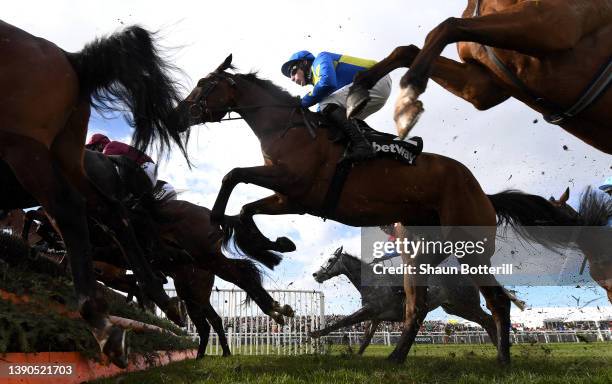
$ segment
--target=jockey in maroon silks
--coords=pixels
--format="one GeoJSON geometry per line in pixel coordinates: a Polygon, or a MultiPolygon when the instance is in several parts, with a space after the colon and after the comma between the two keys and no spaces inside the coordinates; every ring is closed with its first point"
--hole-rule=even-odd
{"type": "MultiPolygon", "coordinates": [[[[140,166],[151,181],[154,188],[157,182],[156,169],[157,167],[153,160],[147,155],[141,151],[125,143],[117,141],[112,141],[105,135],[97,133],[92,136],[85,146],[88,149],[101,152],[105,155],[120,155],[128,158],[140,166]]],[[[163,181],[162,190],[162,194],[158,198],[162,198],[170,193],[176,194],[174,189],[171,184],[163,181]]]]}

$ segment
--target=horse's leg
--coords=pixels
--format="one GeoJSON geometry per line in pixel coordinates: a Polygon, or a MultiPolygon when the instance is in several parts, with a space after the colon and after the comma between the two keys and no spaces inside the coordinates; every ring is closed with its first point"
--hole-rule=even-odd
{"type": "Polygon", "coordinates": [[[204,310],[206,317],[208,321],[217,334],[219,342],[221,346],[223,353],[223,357],[231,356],[231,353],[226,336],[221,317],[217,313],[213,307],[209,302],[208,304],[204,306],[204,310]]]}
{"type": "Polygon", "coordinates": [[[204,308],[207,305],[214,280],[214,275],[206,271],[189,266],[182,266],[174,270],[172,275],[174,282],[177,294],[185,303],[187,312],[195,327],[200,338],[196,359],[200,359],[204,357],[208,343],[210,331],[210,326],[206,319],[204,308]]]}
{"type": "Polygon", "coordinates": [[[209,271],[221,278],[236,285],[245,291],[249,296],[260,308],[263,312],[271,317],[279,324],[284,324],[284,320],[283,315],[293,317],[293,310],[288,305],[280,306],[269,294],[262,286],[260,273],[254,263],[249,260],[243,259],[232,259],[225,257],[220,251],[216,254],[214,259],[207,258],[205,263],[199,266],[209,271]]]}
{"type": "Polygon", "coordinates": [[[480,305],[480,297],[478,289],[474,285],[466,286],[462,286],[458,285],[453,287],[448,287],[455,290],[454,294],[450,297],[441,305],[446,313],[457,316],[476,323],[480,325],[485,329],[493,344],[497,347],[497,331],[496,324],[492,316],[485,312],[480,305]]]}
{"type": "Polygon", "coordinates": [[[428,312],[427,307],[427,286],[423,285],[417,285],[414,276],[410,279],[406,279],[411,283],[405,285],[406,302],[405,303],[405,326],[397,345],[393,352],[389,355],[388,360],[398,363],[403,363],[407,356],[418,332],[428,312]]]}
{"type": "Polygon", "coordinates": [[[89,240],[89,234],[86,217],[86,203],[82,195],[68,182],[47,148],[39,142],[23,136],[0,132],[0,156],[11,168],[21,184],[44,208],[53,219],[52,223],[57,227],[64,240],[67,252],[70,256],[71,267],[75,289],[78,296],[79,310],[82,317],[90,327],[103,352],[117,365],[124,368],[127,364],[125,349],[125,331],[112,325],[108,317],[108,308],[103,298],[96,296],[95,281],[93,273],[92,256],[89,240]]]}
{"type": "Polygon", "coordinates": [[[293,179],[284,166],[255,166],[257,167],[239,168],[233,168],[223,179],[222,184],[211,212],[211,223],[216,224],[222,224],[227,204],[230,196],[235,186],[241,183],[253,184],[265,188],[281,192],[292,183],[293,179]]]}
{"type": "Polygon", "coordinates": [[[75,186],[86,199],[88,214],[101,219],[102,223],[109,226],[118,241],[117,246],[126,258],[129,265],[140,282],[139,286],[166,314],[169,318],[179,324],[184,324],[184,315],[181,310],[179,299],[170,299],[163,288],[163,283],[154,273],[149,262],[144,256],[143,252],[139,245],[125,210],[121,203],[109,197],[86,176],[82,166],[83,147],[84,137],[90,113],[89,100],[82,100],[71,115],[65,130],[58,135],[54,141],[51,150],[71,183],[75,186]]]}
{"type": "Polygon", "coordinates": [[[381,321],[377,320],[371,320],[368,330],[364,336],[364,339],[361,344],[358,353],[360,355],[362,355],[367,347],[369,346],[374,335],[381,321]]]}
{"type": "Polygon", "coordinates": [[[349,94],[347,98],[347,115],[350,117],[357,115],[370,100],[369,91],[379,80],[394,70],[401,67],[409,67],[420,51],[420,49],[414,45],[396,47],[391,54],[367,70],[358,73],[355,77],[353,83],[349,90],[349,94]]]}
{"type": "Polygon", "coordinates": [[[249,234],[249,241],[254,242],[256,247],[261,247],[261,249],[267,249],[279,252],[290,252],[296,249],[295,245],[291,240],[286,237],[279,237],[273,242],[260,232],[253,219],[253,215],[274,215],[297,214],[303,214],[304,211],[289,203],[286,198],[275,194],[264,198],[244,205],[241,210],[239,218],[241,223],[249,234]]]}
{"type": "Polygon", "coordinates": [[[501,12],[473,18],[449,18],[440,24],[429,33],[424,46],[413,62],[410,69],[400,80],[401,92],[396,103],[394,116],[398,131],[410,130],[419,116],[413,113],[418,106],[418,96],[423,93],[433,69],[433,63],[447,45],[461,41],[477,43],[498,48],[512,50],[525,54],[534,56],[572,48],[582,37],[592,32],[602,25],[609,23],[606,12],[601,11],[601,6],[610,8],[607,4],[596,1],[581,1],[579,6],[570,2],[552,0],[548,1],[524,1],[510,7],[501,12]]]}
{"type": "Polygon", "coordinates": [[[313,331],[309,333],[309,337],[318,338],[326,335],[341,328],[346,327],[371,319],[374,315],[370,307],[366,305],[355,312],[341,319],[333,324],[326,327],[320,330],[313,331]]]}

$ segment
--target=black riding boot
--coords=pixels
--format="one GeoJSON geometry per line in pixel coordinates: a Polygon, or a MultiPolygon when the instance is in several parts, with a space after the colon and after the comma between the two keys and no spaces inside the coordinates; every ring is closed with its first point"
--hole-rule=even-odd
{"type": "Polygon", "coordinates": [[[340,106],[333,104],[326,106],[323,112],[333,123],[340,127],[349,138],[351,142],[349,148],[349,152],[346,158],[353,161],[360,161],[370,159],[375,156],[375,152],[372,147],[359,128],[356,119],[346,119],[346,109],[340,106]]]}

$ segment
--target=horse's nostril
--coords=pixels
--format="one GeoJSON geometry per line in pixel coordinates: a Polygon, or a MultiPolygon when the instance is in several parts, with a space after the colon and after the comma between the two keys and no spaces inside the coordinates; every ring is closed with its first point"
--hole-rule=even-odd
{"type": "Polygon", "coordinates": [[[313,273],[312,276],[315,277],[317,276],[317,273],[313,273]]]}

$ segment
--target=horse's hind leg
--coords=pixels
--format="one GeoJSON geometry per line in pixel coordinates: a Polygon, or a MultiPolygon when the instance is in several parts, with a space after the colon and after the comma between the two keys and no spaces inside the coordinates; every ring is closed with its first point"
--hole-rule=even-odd
{"type": "Polygon", "coordinates": [[[447,292],[453,291],[449,294],[442,304],[442,308],[449,314],[457,316],[476,323],[482,326],[489,336],[493,344],[497,347],[497,328],[493,317],[485,312],[480,305],[480,295],[478,290],[473,284],[468,285],[457,285],[447,288],[447,292]]]}
{"type": "Polygon", "coordinates": [[[226,336],[221,317],[220,317],[209,302],[203,308],[206,318],[216,332],[218,336],[219,343],[221,346],[223,353],[223,357],[231,356],[231,353],[226,336]]]}
{"type": "Polygon", "coordinates": [[[486,282],[480,278],[476,278],[477,283],[480,284],[479,289],[485,298],[487,305],[493,316],[496,328],[497,338],[498,361],[502,364],[510,364],[510,344],[509,333],[511,324],[510,321],[510,310],[511,302],[501,286],[497,285],[494,279],[486,282]]]}
{"type": "Polygon", "coordinates": [[[64,240],[67,251],[70,256],[71,268],[76,292],[78,296],[80,314],[90,327],[101,348],[117,366],[123,367],[127,365],[125,350],[125,332],[121,329],[111,325],[108,315],[108,309],[105,301],[100,297],[96,297],[95,280],[93,274],[92,255],[89,240],[89,234],[86,216],[86,203],[82,195],[69,184],[45,146],[34,140],[23,136],[0,132],[0,156],[11,168],[21,184],[44,208],[53,219],[53,223],[58,229],[64,240]]]}
{"type": "Polygon", "coordinates": [[[381,321],[377,320],[372,320],[369,325],[369,327],[360,346],[358,353],[360,355],[362,355],[367,347],[369,346],[374,335],[381,321]]]}
{"type": "Polygon", "coordinates": [[[219,251],[215,258],[206,260],[200,267],[213,273],[223,279],[236,285],[246,292],[249,297],[256,303],[263,312],[271,317],[279,324],[284,324],[284,320],[283,315],[288,316],[293,316],[293,310],[287,305],[281,307],[262,286],[261,277],[261,273],[252,261],[244,259],[231,259],[226,257],[219,251]]]}
{"type": "Polygon", "coordinates": [[[432,75],[434,61],[438,58],[444,48],[449,44],[461,41],[477,43],[498,48],[511,50],[534,56],[572,48],[583,37],[600,27],[609,23],[610,5],[605,1],[590,1],[568,2],[556,0],[522,1],[500,12],[472,18],[448,18],[429,33],[424,46],[419,54],[414,60],[409,71],[402,78],[400,84],[402,90],[395,106],[395,119],[398,131],[414,125],[413,117],[410,113],[418,101],[418,96],[425,90],[428,78],[432,75]]]}

